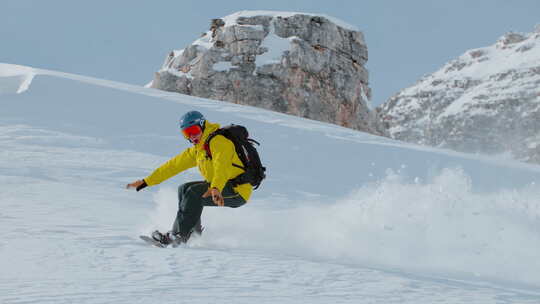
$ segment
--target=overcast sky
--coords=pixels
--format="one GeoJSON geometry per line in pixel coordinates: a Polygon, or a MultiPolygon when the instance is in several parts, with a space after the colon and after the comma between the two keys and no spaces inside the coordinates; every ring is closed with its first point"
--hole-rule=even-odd
{"type": "Polygon", "coordinates": [[[75,0],[0,0],[0,62],[25,65],[74,73],[137,84],[147,84],[153,77],[153,73],[159,69],[166,55],[173,49],[182,49],[196,39],[209,28],[210,19],[227,15],[240,10],[270,10],[321,13],[336,17],[359,28],[364,34],[368,45],[369,57],[367,66],[370,73],[370,83],[373,93],[373,104],[378,105],[400,90],[415,83],[419,78],[436,70],[444,64],[469,49],[491,45],[503,34],[510,31],[531,32],[540,21],[540,0],[427,0],[393,1],[387,0],[359,1],[276,0],[202,1],[178,0],[174,1],[108,0],[79,1],[75,0]]]}

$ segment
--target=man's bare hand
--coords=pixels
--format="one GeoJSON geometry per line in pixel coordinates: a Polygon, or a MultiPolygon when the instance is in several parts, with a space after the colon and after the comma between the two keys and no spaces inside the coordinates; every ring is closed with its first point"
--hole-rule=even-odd
{"type": "Polygon", "coordinates": [[[131,183],[127,185],[126,184],[126,189],[129,189],[134,188],[138,191],[143,188],[145,188],[142,186],[146,184],[144,180],[138,180],[136,181],[131,183]]]}
{"type": "Polygon", "coordinates": [[[218,206],[224,206],[224,199],[220,191],[216,188],[210,188],[201,196],[204,198],[211,196],[214,203],[218,206]]]}

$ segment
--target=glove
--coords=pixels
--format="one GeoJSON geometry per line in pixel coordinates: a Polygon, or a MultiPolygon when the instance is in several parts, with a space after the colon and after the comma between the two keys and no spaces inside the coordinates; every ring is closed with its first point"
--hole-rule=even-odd
{"type": "Polygon", "coordinates": [[[143,183],[136,188],[136,190],[137,192],[147,187],[148,186],[146,182],[146,181],[143,180],[143,183]]]}

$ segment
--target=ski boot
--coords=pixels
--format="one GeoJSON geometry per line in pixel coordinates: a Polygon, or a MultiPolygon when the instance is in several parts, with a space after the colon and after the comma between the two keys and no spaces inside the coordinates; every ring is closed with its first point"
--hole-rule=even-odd
{"type": "Polygon", "coordinates": [[[151,234],[151,238],[163,245],[166,246],[172,243],[173,240],[172,235],[170,232],[164,233],[159,232],[161,231],[156,230],[151,234]]]}
{"type": "Polygon", "coordinates": [[[166,233],[162,233],[157,230],[152,233],[151,237],[153,239],[166,247],[166,246],[171,245],[175,248],[183,243],[187,243],[191,236],[192,232],[188,233],[187,235],[175,234],[171,231],[170,231],[166,233]]]}

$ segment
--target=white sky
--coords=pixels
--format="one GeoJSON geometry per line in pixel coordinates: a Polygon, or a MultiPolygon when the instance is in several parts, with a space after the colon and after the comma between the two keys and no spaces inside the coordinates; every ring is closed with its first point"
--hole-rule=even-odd
{"type": "Polygon", "coordinates": [[[181,49],[198,38],[201,33],[208,30],[210,19],[225,16],[239,10],[265,10],[294,11],[324,14],[338,18],[362,30],[368,43],[369,59],[370,85],[373,91],[373,104],[378,105],[400,90],[415,83],[421,76],[434,72],[448,61],[460,55],[466,50],[491,45],[504,33],[510,31],[531,32],[539,22],[540,1],[534,0],[506,1],[501,0],[455,1],[330,1],[288,0],[260,1],[247,0],[229,1],[126,1],[69,1],[8,0],[0,2],[0,62],[12,63],[75,73],[143,85],[153,79],[153,73],[159,69],[166,55],[173,49],[181,49]]]}

